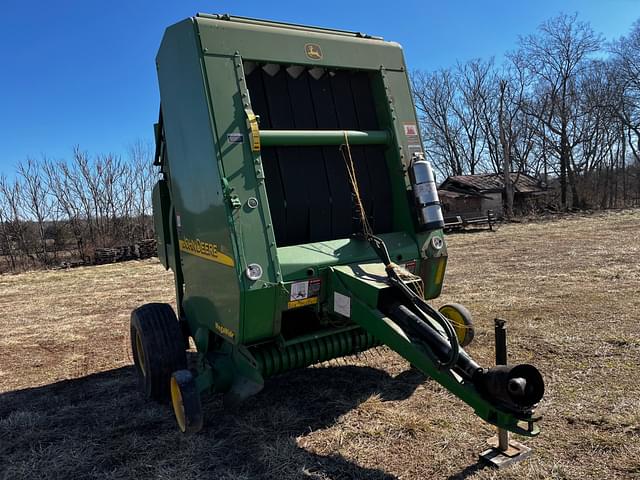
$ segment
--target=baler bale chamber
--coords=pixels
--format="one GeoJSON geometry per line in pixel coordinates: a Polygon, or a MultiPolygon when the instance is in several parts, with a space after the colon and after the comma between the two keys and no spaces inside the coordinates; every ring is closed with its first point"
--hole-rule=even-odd
{"type": "Polygon", "coordinates": [[[180,430],[191,433],[203,427],[200,394],[222,392],[225,404],[233,405],[262,390],[266,377],[385,344],[472,407],[478,416],[499,427],[530,436],[538,434],[533,409],[544,393],[540,373],[530,365],[482,368],[462,349],[474,335],[469,313],[457,303],[435,310],[425,301],[440,295],[447,259],[434,175],[424,157],[406,68],[400,45],[359,33],[228,16],[200,14],[167,28],[156,60],[162,109],[156,128],[156,163],[161,174],[152,194],[160,262],[174,273],[177,313],[167,304],[147,304],[132,312],[131,335],[134,358],[144,392],[150,399],[171,399],[180,430]],[[189,337],[197,351],[195,364],[187,369],[189,337]]]}

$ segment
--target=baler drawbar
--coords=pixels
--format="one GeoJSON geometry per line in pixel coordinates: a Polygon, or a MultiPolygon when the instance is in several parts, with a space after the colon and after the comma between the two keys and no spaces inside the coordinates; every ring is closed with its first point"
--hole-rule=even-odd
{"type": "Polygon", "coordinates": [[[170,398],[180,430],[194,433],[203,427],[200,394],[221,392],[226,405],[234,405],[261,390],[268,376],[386,345],[470,406],[480,418],[500,428],[528,436],[539,434],[534,409],[545,391],[540,371],[528,364],[480,367],[463,348],[474,338],[470,313],[459,304],[447,304],[436,310],[427,302],[441,293],[447,259],[442,216],[433,171],[425,158],[402,51],[398,44],[359,33],[222,15],[199,15],[167,28],[157,58],[161,106],[156,132],[156,163],[161,175],[152,193],[160,262],[174,273],[177,313],[167,304],[146,304],[131,312],[131,343],[140,382],[147,397],[159,400],[170,398]],[[186,349],[195,348],[188,366],[186,349]]]}

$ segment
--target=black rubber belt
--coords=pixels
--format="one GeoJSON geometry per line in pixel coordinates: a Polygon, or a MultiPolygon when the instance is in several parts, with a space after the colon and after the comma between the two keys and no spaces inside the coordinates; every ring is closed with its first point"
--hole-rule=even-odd
{"type": "MultiPolygon", "coordinates": [[[[377,233],[388,232],[392,230],[392,195],[388,169],[383,148],[379,146],[364,146],[364,153],[373,192],[372,207],[367,212],[372,229],[377,233]]],[[[362,130],[379,130],[369,75],[364,72],[356,72],[351,77],[351,88],[354,98],[354,103],[358,120],[358,127],[362,130]]]]}
{"type": "MultiPolygon", "coordinates": [[[[278,247],[346,237],[363,230],[354,209],[351,189],[343,158],[337,146],[320,147],[263,147],[262,152],[270,209],[278,247]]],[[[246,77],[254,112],[260,116],[260,129],[339,129],[376,130],[379,128],[368,72],[337,71],[331,74],[325,73],[317,80],[305,70],[295,79],[282,66],[276,75],[271,76],[258,66],[246,77]]],[[[365,208],[375,233],[384,233],[392,230],[392,196],[383,146],[352,146],[351,151],[365,208]]]]}
{"type": "MultiPolygon", "coordinates": [[[[351,190],[345,165],[338,148],[333,147],[322,147],[321,151],[324,156],[328,187],[331,197],[331,238],[345,238],[353,234],[351,204],[352,206],[351,190]]],[[[315,118],[318,129],[334,130],[339,129],[329,75],[325,73],[322,77],[317,80],[311,77],[309,82],[315,114],[315,118]]]]}
{"type": "MultiPolygon", "coordinates": [[[[297,149],[299,154],[297,161],[303,172],[296,180],[306,191],[308,203],[308,214],[307,237],[310,241],[319,241],[331,239],[331,200],[324,158],[321,149],[316,147],[302,147],[297,149]]],[[[292,107],[294,124],[296,129],[314,130],[318,128],[315,117],[313,104],[308,79],[308,73],[306,69],[295,79],[291,76],[287,76],[288,89],[292,107]]]]}
{"type": "MultiPolygon", "coordinates": [[[[261,153],[262,161],[265,174],[266,186],[270,211],[277,245],[286,244],[286,216],[285,199],[277,153],[274,148],[262,148],[261,153]]],[[[263,74],[262,69],[258,65],[250,74],[246,76],[247,84],[250,94],[251,102],[254,113],[260,117],[260,128],[267,129],[272,128],[264,89],[262,76],[263,74]]]]}
{"type": "MultiPolygon", "coordinates": [[[[331,83],[333,91],[337,116],[340,129],[359,129],[358,121],[350,85],[350,78],[351,73],[343,71],[338,71],[331,78],[331,83]]],[[[373,195],[364,149],[362,146],[351,146],[351,154],[355,168],[358,185],[365,211],[369,215],[373,209],[373,195]]],[[[352,214],[352,232],[360,232],[364,230],[360,224],[359,215],[355,210],[352,214]]]]}

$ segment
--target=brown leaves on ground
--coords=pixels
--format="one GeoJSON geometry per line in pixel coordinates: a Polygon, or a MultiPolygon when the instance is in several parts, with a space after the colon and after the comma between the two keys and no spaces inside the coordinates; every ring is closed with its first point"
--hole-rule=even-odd
{"type": "Polygon", "coordinates": [[[129,310],[147,301],[173,302],[173,278],[154,261],[147,261],[0,277],[0,306],[2,313],[0,342],[0,478],[113,478],[318,479],[359,478],[386,479],[466,478],[485,479],[640,478],[640,211],[635,210],[537,223],[504,225],[498,231],[448,236],[450,258],[444,294],[434,304],[455,301],[465,304],[475,316],[476,338],[468,350],[484,365],[492,362],[494,316],[508,319],[510,358],[515,362],[531,362],[544,373],[548,388],[540,412],[544,414],[541,437],[524,441],[535,449],[530,460],[501,472],[483,468],[475,462],[493,430],[474,416],[470,410],[434,382],[409,369],[408,364],[388,349],[285,374],[268,381],[265,390],[235,411],[223,410],[219,396],[204,399],[205,430],[191,438],[178,433],[169,407],[145,402],[138,392],[131,362],[128,332],[129,310]]]}

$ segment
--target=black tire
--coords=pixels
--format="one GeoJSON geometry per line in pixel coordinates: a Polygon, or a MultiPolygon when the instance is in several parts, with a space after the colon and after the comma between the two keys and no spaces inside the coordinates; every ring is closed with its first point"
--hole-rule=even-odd
{"type": "Polygon", "coordinates": [[[188,434],[195,433],[201,430],[203,425],[203,417],[200,396],[196,386],[194,378],[192,374],[189,370],[178,370],[172,374],[170,383],[171,401],[178,426],[181,431],[188,434]]]}
{"type": "Polygon", "coordinates": [[[182,333],[174,311],[170,305],[161,303],[151,303],[142,306],[134,310],[131,314],[130,330],[132,350],[140,386],[146,397],[157,401],[166,402],[169,397],[169,383],[171,375],[174,371],[186,368],[187,362],[182,333]]]}
{"type": "Polygon", "coordinates": [[[190,350],[190,328],[188,323],[185,318],[180,318],[178,321],[182,336],[183,346],[184,350],[190,350]]]}

